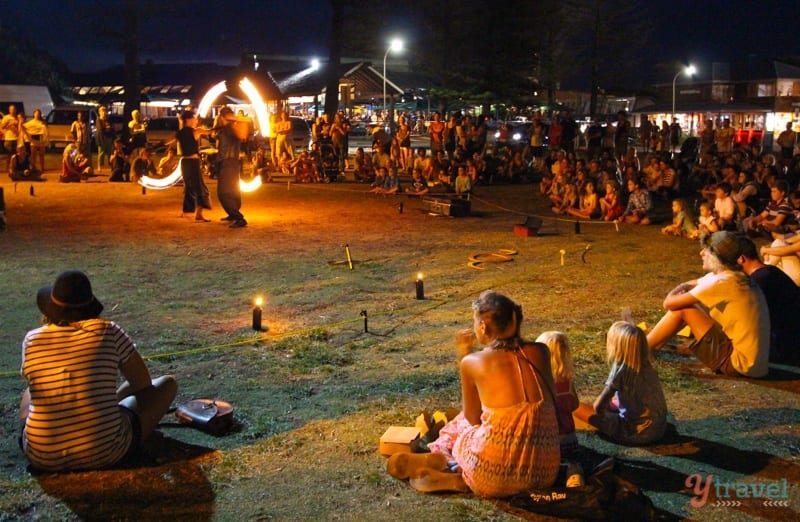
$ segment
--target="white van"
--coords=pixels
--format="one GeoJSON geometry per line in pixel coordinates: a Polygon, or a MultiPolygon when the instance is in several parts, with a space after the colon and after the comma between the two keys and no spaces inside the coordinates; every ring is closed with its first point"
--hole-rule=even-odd
{"type": "Polygon", "coordinates": [[[90,140],[93,148],[95,144],[97,112],[94,107],[82,105],[69,105],[54,108],[45,118],[48,128],[49,141],[52,148],[63,148],[74,141],[70,131],[72,124],[77,118],[76,114],[79,112],[84,112],[84,121],[88,122],[90,127],[92,139],[90,140]]]}
{"type": "Polygon", "coordinates": [[[30,120],[34,110],[38,109],[42,112],[43,117],[53,110],[54,104],[48,88],[46,86],[26,85],[0,85],[0,113],[6,113],[9,105],[15,105],[18,113],[24,114],[30,120]]]}

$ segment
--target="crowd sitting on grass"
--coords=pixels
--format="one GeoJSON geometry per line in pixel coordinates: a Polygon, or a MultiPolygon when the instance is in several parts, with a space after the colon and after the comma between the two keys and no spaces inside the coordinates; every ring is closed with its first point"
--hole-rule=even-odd
{"type": "Polygon", "coordinates": [[[767,375],[769,362],[800,365],[796,340],[800,335],[800,290],[783,272],[758,260],[755,244],[743,234],[719,230],[701,238],[702,277],[677,285],[664,299],[665,314],[650,331],[634,324],[629,316],[610,325],[606,340],[606,353],[610,370],[603,389],[592,404],[580,403],[574,384],[575,371],[566,334],[555,331],[545,332],[532,343],[521,337],[522,307],[494,290],[483,292],[473,305],[473,328],[458,332],[455,343],[462,385],[462,410],[426,445],[431,453],[396,453],[387,460],[387,472],[423,492],[470,492],[483,497],[506,497],[565,484],[558,468],[570,475],[582,474],[580,445],[575,435],[576,421],[594,429],[610,441],[631,447],[659,443],[669,432],[667,401],[653,359],[684,327],[690,327],[693,341],[675,351],[695,357],[712,373],[735,377],[763,378],[767,375]]]}

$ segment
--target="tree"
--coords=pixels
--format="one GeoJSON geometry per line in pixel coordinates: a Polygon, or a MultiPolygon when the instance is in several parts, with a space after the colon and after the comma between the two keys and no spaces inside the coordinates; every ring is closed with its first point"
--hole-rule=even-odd
{"type": "Polygon", "coordinates": [[[69,72],[63,62],[38,47],[35,42],[0,25],[0,69],[2,73],[3,83],[16,84],[45,85],[49,87],[52,93],[58,93],[65,87],[64,79],[69,72]]]}

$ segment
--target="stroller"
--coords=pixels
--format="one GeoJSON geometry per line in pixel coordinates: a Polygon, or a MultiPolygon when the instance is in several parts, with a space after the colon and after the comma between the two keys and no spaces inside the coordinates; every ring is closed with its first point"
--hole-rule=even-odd
{"type": "Polygon", "coordinates": [[[320,176],[325,183],[337,182],[340,174],[339,165],[339,159],[335,149],[331,143],[323,141],[319,142],[321,162],[320,172],[320,176]]]}

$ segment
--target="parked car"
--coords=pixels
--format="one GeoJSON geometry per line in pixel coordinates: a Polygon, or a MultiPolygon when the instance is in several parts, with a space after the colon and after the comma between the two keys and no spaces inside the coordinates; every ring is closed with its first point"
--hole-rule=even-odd
{"type": "Polygon", "coordinates": [[[46,116],[45,121],[47,122],[49,139],[50,146],[54,148],[63,148],[74,141],[70,131],[73,122],[76,121],[78,112],[83,112],[85,121],[89,122],[92,138],[92,145],[94,148],[96,128],[95,124],[97,117],[97,113],[94,107],[78,105],[71,105],[69,106],[60,106],[55,108],[46,116]]]}
{"type": "Polygon", "coordinates": [[[290,120],[292,124],[292,134],[291,138],[293,147],[295,151],[309,150],[311,148],[311,144],[313,140],[310,125],[306,120],[300,117],[290,116],[290,120]]]}
{"type": "Polygon", "coordinates": [[[159,152],[166,149],[166,144],[174,139],[176,133],[179,129],[178,117],[160,117],[147,120],[146,125],[147,130],[146,132],[148,148],[159,152]]]}

